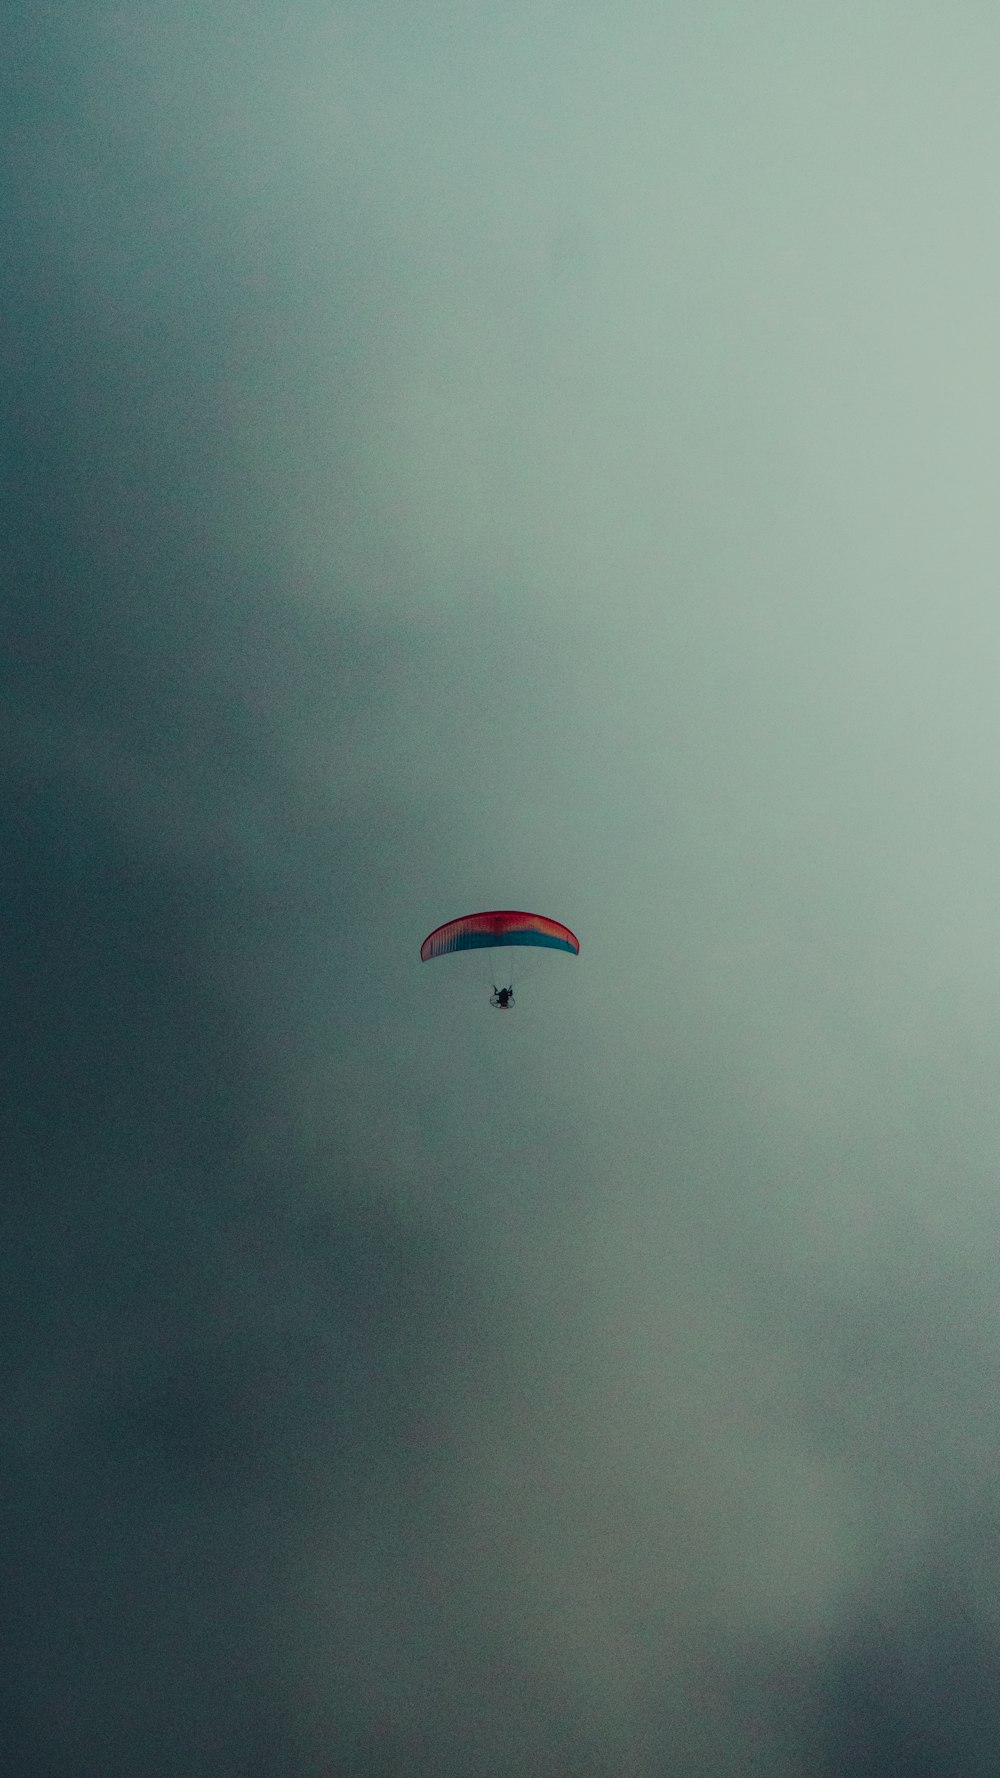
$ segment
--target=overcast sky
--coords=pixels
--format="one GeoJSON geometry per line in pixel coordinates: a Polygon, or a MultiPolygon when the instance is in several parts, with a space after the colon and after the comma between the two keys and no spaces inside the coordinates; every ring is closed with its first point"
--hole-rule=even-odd
{"type": "Polygon", "coordinates": [[[10,5],[0,68],[3,157],[2,895],[0,1626],[4,1768],[27,1778],[993,1778],[1000,1744],[1000,944],[1000,16],[987,4],[411,0],[29,4],[10,5]],[[570,924],[582,945],[519,982],[515,1013],[495,1015],[478,974],[418,961],[420,939],[443,920],[486,906],[529,907],[570,924]]]}

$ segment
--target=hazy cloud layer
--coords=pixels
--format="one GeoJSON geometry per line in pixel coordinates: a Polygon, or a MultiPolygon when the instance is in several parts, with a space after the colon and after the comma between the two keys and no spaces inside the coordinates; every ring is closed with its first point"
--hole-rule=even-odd
{"type": "Polygon", "coordinates": [[[986,8],[757,7],[15,7],[3,69],[3,846],[3,1556],[6,1763],[23,1778],[571,1774],[576,1778],[973,1778],[996,1769],[998,1334],[998,653],[996,469],[1000,31],[986,8]],[[442,919],[484,905],[537,906],[580,932],[582,952],[528,975],[512,1018],[492,1016],[478,974],[416,962],[421,937],[442,919]]]}

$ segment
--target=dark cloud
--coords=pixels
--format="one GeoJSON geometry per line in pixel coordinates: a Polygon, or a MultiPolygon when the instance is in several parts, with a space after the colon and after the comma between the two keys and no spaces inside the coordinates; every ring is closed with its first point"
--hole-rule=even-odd
{"type": "MultiPolygon", "coordinates": [[[[988,628],[973,587],[989,581],[990,536],[968,544],[973,665],[935,609],[926,567],[975,516],[969,476],[922,543],[891,463],[942,464],[889,399],[900,329],[882,346],[851,302],[880,279],[898,321],[920,204],[884,239],[851,182],[882,139],[845,45],[775,38],[748,87],[736,14],[709,44],[693,12],[664,28],[638,8],[570,52],[556,13],[503,26],[426,7],[402,35],[393,9],[92,7],[14,9],[4,70],[3,474],[0,1213],[3,1751],[19,1777],[564,1773],[596,1778],[984,1775],[995,1765],[995,1045],[986,743],[994,721],[988,628]],[[541,978],[508,1022],[415,955],[424,930],[492,897],[567,917],[585,941],[579,966],[541,978]],[[867,132],[839,173],[803,116],[802,89],[828,119],[850,98],[867,132]],[[902,671],[892,604],[870,592],[892,563],[919,591],[902,671]],[[872,546],[837,569],[845,510],[872,546]],[[776,120],[804,131],[805,184],[776,120]],[[943,663],[947,722],[924,734],[943,663]]],[[[955,390],[948,357],[924,365],[929,389],[955,390]]],[[[934,86],[933,30],[912,77],[934,86]]],[[[859,62],[889,68],[874,27],[859,62]]]]}
{"type": "MultiPolygon", "coordinates": [[[[341,994],[331,1042],[348,1042],[363,981],[337,954],[337,933],[377,917],[386,859],[395,843],[422,846],[391,789],[350,790],[406,647],[344,620],[309,617],[281,583],[274,511],[238,488],[228,460],[234,317],[241,316],[248,376],[267,350],[267,328],[224,262],[188,234],[174,204],[161,240],[157,168],[85,159],[93,136],[79,116],[84,78],[66,59],[62,105],[46,90],[22,116],[20,199],[6,289],[3,905],[4,1239],[6,1761],[19,1771],[275,1772],[343,1770],[335,1708],[328,1749],[304,1736],[275,1649],[278,1623],[310,1521],[329,1514],[348,1549],[387,1481],[433,1446],[454,1353],[484,1344],[484,1313],[448,1229],[395,1204],[377,1165],[362,1174],[339,1149],[335,1101],[322,1138],[295,1129],[283,1087],[320,972],[341,994]]],[[[334,1638],[330,1684],[344,1701],[334,1638]]],[[[110,95],[97,96],[98,121],[114,116],[110,95]]]]}

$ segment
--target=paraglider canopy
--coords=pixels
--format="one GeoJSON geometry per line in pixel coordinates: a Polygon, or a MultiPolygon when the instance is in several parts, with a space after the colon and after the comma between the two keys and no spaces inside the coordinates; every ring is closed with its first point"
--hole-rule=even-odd
{"type": "Polygon", "coordinates": [[[557,949],[573,954],[579,954],[579,941],[565,925],[543,916],[522,911],[492,910],[464,916],[446,923],[431,932],[421,945],[421,960],[425,961],[454,952],[500,946],[521,945],[557,949]]]}
{"type": "MultiPolygon", "coordinates": [[[[425,961],[459,952],[486,952],[498,947],[532,947],[548,951],[561,951],[574,955],[579,953],[579,941],[568,927],[547,917],[524,911],[510,910],[491,910],[464,916],[446,923],[430,933],[421,946],[421,959],[425,961]]],[[[514,1008],[513,973],[509,960],[504,966],[510,986],[498,986],[494,978],[490,1003],[497,1010],[510,1010],[514,1008]]],[[[499,960],[495,959],[492,966],[499,974],[499,960]]]]}

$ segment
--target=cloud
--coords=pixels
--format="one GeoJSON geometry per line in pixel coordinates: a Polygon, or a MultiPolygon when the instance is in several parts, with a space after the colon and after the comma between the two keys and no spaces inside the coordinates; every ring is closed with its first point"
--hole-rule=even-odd
{"type": "Polygon", "coordinates": [[[993,1758],[994,1197],[992,520],[984,502],[983,314],[960,307],[968,255],[991,281],[966,181],[995,125],[965,51],[924,21],[902,80],[878,22],[848,37],[788,19],[611,18],[374,9],[168,10],[152,5],[18,16],[8,69],[5,330],[2,827],[4,1496],[3,1611],[10,1708],[3,1741],[17,1772],[557,1774],[987,1773],[993,1758]],[[582,957],[534,978],[506,1022],[416,954],[431,925],[494,899],[568,919],[582,957]],[[917,141],[940,198],[964,194],[943,220],[906,169],[917,141]],[[916,94],[939,96],[933,160],[916,94]]]}

